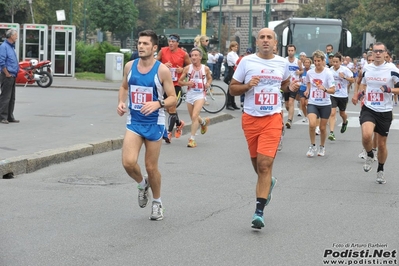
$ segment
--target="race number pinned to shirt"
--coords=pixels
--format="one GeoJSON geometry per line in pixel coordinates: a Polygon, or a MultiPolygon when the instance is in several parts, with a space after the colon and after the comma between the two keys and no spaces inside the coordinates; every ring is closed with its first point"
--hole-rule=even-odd
{"type": "Polygon", "coordinates": [[[131,85],[131,108],[134,110],[139,110],[141,109],[144,102],[148,102],[152,101],[153,97],[153,88],[151,87],[146,87],[134,85],[131,85]]]}
{"type": "Polygon", "coordinates": [[[379,103],[384,101],[384,94],[385,93],[372,91],[367,93],[367,100],[372,103],[370,104],[376,103],[381,104],[379,103]]]}
{"type": "Polygon", "coordinates": [[[254,99],[255,109],[260,112],[267,113],[274,110],[279,102],[279,94],[271,91],[264,88],[258,87],[254,87],[254,99]]]}
{"type": "Polygon", "coordinates": [[[169,69],[171,73],[172,81],[176,81],[178,80],[177,73],[177,68],[169,68],[169,69]]]}
{"type": "Polygon", "coordinates": [[[189,89],[194,91],[197,92],[203,92],[204,88],[203,82],[202,79],[191,79],[192,82],[194,82],[194,86],[189,88],[189,89]]]}
{"type": "Polygon", "coordinates": [[[320,90],[315,90],[313,91],[312,92],[312,99],[313,97],[316,101],[319,100],[320,100],[326,97],[326,93],[324,91],[320,90]]]}
{"type": "Polygon", "coordinates": [[[322,90],[321,90],[317,88],[323,84],[323,81],[320,79],[313,79],[313,83],[316,88],[312,91],[311,92],[312,95],[310,96],[316,101],[322,101],[324,97],[325,99],[326,97],[326,93],[322,90]]]}

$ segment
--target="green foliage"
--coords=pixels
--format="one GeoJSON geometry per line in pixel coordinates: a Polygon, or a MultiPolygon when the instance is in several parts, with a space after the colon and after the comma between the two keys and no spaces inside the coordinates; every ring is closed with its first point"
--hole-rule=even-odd
{"type": "Polygon", "coordinates": [[[0,21],[4,22],[8,22],[21,23],[31,22],[30,19],[28,21],[28,15],[30,15],[28,2],[25,0],[0,0],[0,21]]]}
{"type": "Polygon", "coordinates": [[[113,33],[115,37],[119,39],[124,40],[129,36],[132,30],[135,26],[138,15],[138,10],[133,4],[132,0],[116,0],[112,1],[104,0],[91,0],[88,5],[88,16],[92,24],[103,31],[109,31],[113,33]]]}
{"type": "Polygon", "coordinates": [[[178,15],[178,11],[180,8],[180,23],[179,27],[183,29],[187,22],[188,24],[194,13],[193,6],[190,2],[190,0],[170,0],[169,5],[170,3],[170,9],[161,11],[157,22],[157,28],[161,29],[168,28],[177,28],[178,20],[177,22],[178,15]]]}
{"type": "Polygon", "coordinates": [[[399,4],[399,0],[376,0],[372,1],[368,0],[362,0],[365,10],[368,10],[365,15],[365,20],[362,25],[361,30],[369,32],[376,37],[377,41],[383,42],[387,47],[390,50],[397,54],[399,53],[399,19],[397,15],[397,8],[399,4]]]}
{"type": "MultiPolygon", "coordinates": [[[[154,30],[156,29],[156,25],[158,18],[162,12],[162,10],[158,5],[158,1],[156,0],[135,0],[135,5],[139,12],[139,14],[135,30],[135,36],[137,36],[137,33],[143,30],[151,29],[154,30]]],[[[160,28],[162,29],[166,28],[164,26],[160,28]]]]}
{"type": "Polygon", "coordinates": [[[76,43],[76,50],[75,48],[76,57],[75,72],[88,72],[101,73],[105,73],[105,61],[106,53],[113,52],[119,52],[119,47],[114,46],[107,42],[97,43],[94,45],[89,45],[85,44],[81,41],[76,43]]]}

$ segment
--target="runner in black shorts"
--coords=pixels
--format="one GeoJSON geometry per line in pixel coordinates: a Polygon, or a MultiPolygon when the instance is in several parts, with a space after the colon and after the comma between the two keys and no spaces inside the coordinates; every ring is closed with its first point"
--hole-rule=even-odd
{"type": "Polygon", "coordinates": [[[362,169],[368,173],[372,168],[372,164],[374,161],[374,154],[372,150],[373,138],[374,131],[377,133],[378,157],[377,177],[376,182],[379,184],[387,183],[384,176],[384,165],[388,156],[387,147],[387,139],[392,119],[393,102],[392,97],[393,94],[399,94],[399,88],[395,88],[395,83],[399,82],[399,71],[394,64],[384,62],[384,57],[387,52],[386,46],[382,43],[378,42],[373,45],[373,52],[374,62],[365,66],[363,72],[360,90],[364,97],[364,103],[360,115],[360,120],[362,131],[362,144],[367,153],[367,157],[362,169]]]}

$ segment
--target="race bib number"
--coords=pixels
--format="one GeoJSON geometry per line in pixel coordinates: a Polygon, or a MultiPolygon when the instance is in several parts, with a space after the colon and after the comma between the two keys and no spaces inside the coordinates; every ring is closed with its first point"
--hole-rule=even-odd
{"type": "Polygon", "coordinates": [[[276,109],[280,103],[279,93],[274,92],[263,88],[256,88],[255,86],[254,91],[254,103],[255,109],[259,112],[265,113],[269,113],[276,110],[276,109]]]}
{"type": "Polygon", "coordinates": [[[204,86],[202,80],[198,79],[193,79],[190,81],[194,82],[194,86],[190,87],[190,90],[192,90],[196,92],[202,92],[204,90],[204,86]]]}
{"type": "Polygon", "coordinates": [[[371,92],[367,94],[367,100],[373,102],[383,102],[384,100],[384,94],[382,93],[375,92],[371,92]]]}
{"type": "Polygon", "coordinates": [[[172,81],[177,81],[178,79],[176,70],[178,69],[174,68],[169,68],[171,73],[172,81]]]}
{"type": "Polygon", "coordinates": [[[263,92],[258,92],[254,94],[255,98],[255,105],[277,105],[278,101],[278,95],[277,93],[263,92]]]}
{"type": "Polygon", "coordinates": [[[146,102],[152,101],[153,97],[153,88],[151,87],[144,87],[135,85],[131,85],[131,108],[134,110],[140,110],[142,106],[143,103],[146,102]]]}
{"type": "Polygon", "coordinates": [[[320,90],[317,89],[317,90],[312,91],[312,98],[317,99],[321,99],[326,97],[326,93],[324,91],[320,90]]]}

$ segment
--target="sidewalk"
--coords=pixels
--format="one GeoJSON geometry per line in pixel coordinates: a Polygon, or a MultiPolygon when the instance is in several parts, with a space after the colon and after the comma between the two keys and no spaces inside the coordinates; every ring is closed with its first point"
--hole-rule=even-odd
{"type": "MultiPolygon", "coordinates": [[[[21,122],[17,124],[0,125],[0,178],[11,172],[15,175],[32,172],[52,164],[64,162],[91,155],[121,148],[125,131],[126,115],[120,118],[116,113],[118,92],[121,82],[105,81],[86,81],[68,77],[54,77],[53,85],[48,88],[41,88],[37,86],[17,86],[16,104],[14,114],[21,122]]],[[[211,125],[220,122],[234,118],[234,112],[227,111],[216,114],[201,113],[202,116],[208,116],[211,120],[211,125]]],[[[188,134],[191,126],[190,119],[186,106],[179,106],[179,117],[186,122],[182,134],[188,134]]],[[[186,145],[187,138],[183,137],[170,145],[186,145]]],[[[235,112],[238,116],[242,112],[235,112]]]]}
{"type": "Polygon", "coordinates": [[[63,88],[84,89],[106,90],[112,90],[118,91],[120,87],[121,83],[121,81],[99,81],[83,80],[79,80],[75,78],[71,77],[54,77],[54,80],[52,85],[51,88],[63,88]]]}

